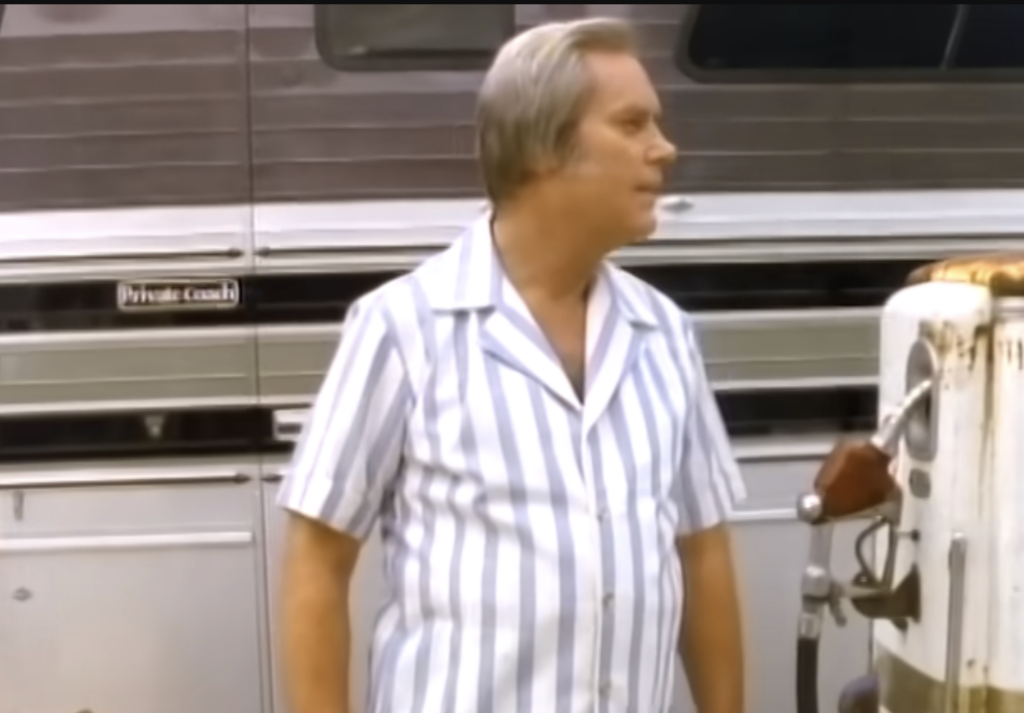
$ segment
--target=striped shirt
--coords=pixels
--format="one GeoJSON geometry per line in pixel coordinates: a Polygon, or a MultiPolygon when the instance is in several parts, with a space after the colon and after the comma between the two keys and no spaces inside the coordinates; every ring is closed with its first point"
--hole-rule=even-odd
{"type": "Polygon", "coordinates": [[[361,539],[380,521],[389,594],[375,627],[371,651],[370,711],[374,713],[660,713],[670,710],[684,582],[675,547],[677,536],[720,523],[744,490],[688,318],[665,296],[612,264],[603,265],[591,291],[586,320],[586,384],[582,403],[525,305],[503,273],[486,220],[482,220],[444,252],[357,301],[350,310],[339,347],[299,443],[279,504],[361,539]]]}

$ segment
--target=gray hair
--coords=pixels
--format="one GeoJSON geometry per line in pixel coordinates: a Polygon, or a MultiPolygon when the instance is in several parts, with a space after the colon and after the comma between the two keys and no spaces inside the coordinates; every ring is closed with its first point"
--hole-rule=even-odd
{"type": "Polygon", "coordinates": [[[584,62],[585,55],[592,52],[636,52],[636,41],[632,27],[622,19],[590,18],[581,20],[543,24],[527,30],[509,40],[498,52],[482,83],[477,103],[476,126],[476,148],[487,194],[494,204],[508,197],[529,180],[537,162],[546,159],[567,160],[572,152],[576,126],[592,89],[592,81],[584,62]]]}

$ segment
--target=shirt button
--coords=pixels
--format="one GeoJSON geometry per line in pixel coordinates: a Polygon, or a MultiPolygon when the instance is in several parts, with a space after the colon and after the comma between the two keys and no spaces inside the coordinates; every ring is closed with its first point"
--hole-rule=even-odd
{"type": "Polygon", "coordinates": [[[605,607],[611,606],[614,601],[614,593],[605,593],[602,598],[602,602],[605,607]]]}
{"type": "Polygon", "coordinates": [[[597,519],[602,522],[606,520],[608,512],[606,508],[602,507],[597,511],[597,519]]]}
{"type": "Polygon", "coordinates": [[[600,696],[603,698],[609,698],[611,691],[611,684],[607,682],[604,682],[600,685],[599,690],[600,696]]]}

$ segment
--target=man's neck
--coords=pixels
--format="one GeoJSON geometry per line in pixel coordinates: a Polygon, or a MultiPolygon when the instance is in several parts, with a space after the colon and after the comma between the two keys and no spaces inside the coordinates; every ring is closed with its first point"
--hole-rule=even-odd
{"type": "Polygon", "coordinates": [[[492,232],[506,275],[524,298],[533,297],[552,302],[585,301],[595,274],[601,262],[601,256],[585,252],[587,244],[586,236],[581,234],[579,225],[553,215],[549,216],[514,208],[502,210],[493,220],[492,232]]]}

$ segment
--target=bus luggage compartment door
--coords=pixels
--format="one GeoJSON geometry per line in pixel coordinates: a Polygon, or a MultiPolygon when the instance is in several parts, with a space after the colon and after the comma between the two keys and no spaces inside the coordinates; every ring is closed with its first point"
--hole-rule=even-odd
{"type": "Polygon", "coordinates": [[[35,711],[94,711],[100,713],[255,713],[261,710],[257,593],[259,581],[255,548],[257,511],[255,465],[205,460],[201,463],[142,464],[38,465],[0,471],[0,691],[0,713],[35,711]]]}

